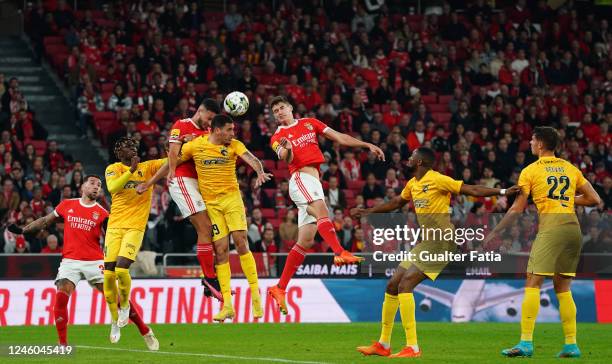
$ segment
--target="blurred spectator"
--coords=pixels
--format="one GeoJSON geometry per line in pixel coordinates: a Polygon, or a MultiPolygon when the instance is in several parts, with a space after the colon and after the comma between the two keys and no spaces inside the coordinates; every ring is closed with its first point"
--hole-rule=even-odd
{"type": "Polygon", "coordinates": [[[47,236],[46,241],[46,246],[42,248],[41,253],[50,254],[57,253],[61,253],[63,248],[58,245],[58,240],[57,236],[51,234],[47,236]]]}
{"type": "Polygon", "coordinates": [[[296,215],[295,210],[291,209],[287,211],[287,215],[283,218],[283,222],[280,223],[279,230],[279,236],[282,241],[297,241],[298,235],[298,227],[296,221],[296,215]]]}

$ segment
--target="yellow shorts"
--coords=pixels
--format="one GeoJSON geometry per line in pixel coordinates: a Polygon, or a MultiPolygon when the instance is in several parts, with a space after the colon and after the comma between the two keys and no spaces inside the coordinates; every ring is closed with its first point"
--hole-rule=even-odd
{"type": "Polygon", "coordinates": [[[106,232],[104,248],[104,262],[116,262],[118,256],[124,257],[134,261],[141,247],[144,235],[144,231],[136,229],[122,228],[109,228],[106,232]]]}
{"type": "Polygon", "coordinates": [[[582,240],[582,236],[580,226],[576,224],[563,224],[554,228],[538,232],[532,246],[528,262],[527,271],[529,273],[547,276],[552,276],[556,273],[566,276],[575,277],[580,255],[582,240]]]}
{"type": "Polygon", "coordinates": [[[236,231],[247,230],[246,216],[244,204],[240,192],[235,192],[223,196],[215,200],[207,200],[206,203],[208,216],[211,220],[213,233],[213,242],[225,237],[231,232],[236,231]]]}
{"type": "Polygon", "coordinates": [[[414,260],[410,261],[407,260],[402,262],[399,266],[407,270],[412,264],[416,267],[434,282],[447,265],[448,261],[444,260],[434,261],[425,261],[420,258],[422,252],[428,256],[456,252],[457,245],[452,242],[446,241],[429,241],[427,242],[422,242],[415,245],[410,251],[410,252],[414,254],[414,260]]]}

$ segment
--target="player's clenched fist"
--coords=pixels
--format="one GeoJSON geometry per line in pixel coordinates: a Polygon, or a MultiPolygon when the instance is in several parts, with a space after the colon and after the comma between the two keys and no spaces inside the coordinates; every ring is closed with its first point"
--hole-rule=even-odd
{"type": "Polygon", "coordinates": [[[283,148],[288,149],[292,149],[292,144],[287,138],[283,137],[279,140],[279,143],[283,148]]]}

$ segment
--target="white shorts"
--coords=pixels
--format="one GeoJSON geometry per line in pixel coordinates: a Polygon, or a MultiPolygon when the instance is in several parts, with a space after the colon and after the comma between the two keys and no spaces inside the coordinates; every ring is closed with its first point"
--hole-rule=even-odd
{"type": "Polygon", "coordinates": [[[321,182],[316,178],[309,174],[301,172],[295,172],[291,177],[289,181],[289,195],[298,208],[298,227],[312,223],[316,223],[316,218],[307,213],[307,208],[309,203],[318,200],[324,199],[324,194],[321,182]]]}
{"type": "Polygon", "coordinates": [[[62,279],[66,279],[72,282],[76,287],[80,280],[85,279],[92,287],[99,283],[103,283],[104,279],[104,261],[102,260],[86,261],[63,258],[61,262],[55,282],[56,282],[62,279]]]}
{"type": "Polygon", "coordinates": [[[207,209],[200,193],[197,179],[186,177],[176,177],[172,184],[169,185],[169,192],[172,199],[178,206],[181,212],[183,218],[186,218],[207,209]]]}

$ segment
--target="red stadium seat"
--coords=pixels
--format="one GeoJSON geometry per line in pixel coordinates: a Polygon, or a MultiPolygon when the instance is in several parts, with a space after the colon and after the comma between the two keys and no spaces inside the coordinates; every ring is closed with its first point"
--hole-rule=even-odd
{"type": "Polygon", "coordinates": [[[452,102],[453,96],[454,95],[439,95],[438,102],[440,104],[446,104],[446,105],[450,103],[451,100],[452,102]]]}
{"type": "Polygon", "coordinates": [[[432,104],[428,105],[428,108],[431,113],[445,113],[449,111],[448,108],[448,104],[432,104]]]}
{"type": "Polygon", "coordinates": [[[452,116],[452,114],[447,112],[445,113],[436,113],[432,114],[432,117],[437,123],[442,124],[447,124],[449,123],[452,116]]]}
{"type": "Polygon", "coordinates": [[[350,180],[348,181],[347,182],[347,187],[352,190],[355,191],[359,191],[359,194],[366,182],[363,180],[350,180]]]}
{"type": "Polygon", "coordinates": [[[261,208],[262,216],[266,219],[275,219],[276,217],[276,210],[272,208],[261,208]]]}
{"type": "Polygon", "coordinates": [[[270,198],[273,199],[276,193],[276,189],[264,189],[264,193],[270,198]]]}
{"type": "Polygon", "coordinates": [[[93,112],[93,118],[96,120],[100,119],[109,120],[115,120],[116,118],[116,113],[112,111],[104,111],[100,112],[93,112]]]}
{"type": "Polygon", "coordinates": [[[352,198],[356,195],[354,195],[354,191],[350,189],[344,189],[342,190],[345,195],[345,196],[348,200],[348,198],[352,198]]]}
{"type": "Polygon", "coordinates": [[[437,103],[437,95],[424,95],[421,97],[423,102],[428,105],[437,103]]]}
{"type": "Polygon", "coordinates": [[[276,168],[276,161],[272,160],[266,160],[268,159],[264,160],[263,159],[263,164],[265,169],[268,171],[275,170],[276,168]]]}

